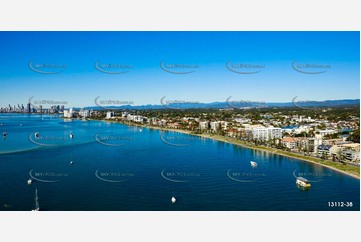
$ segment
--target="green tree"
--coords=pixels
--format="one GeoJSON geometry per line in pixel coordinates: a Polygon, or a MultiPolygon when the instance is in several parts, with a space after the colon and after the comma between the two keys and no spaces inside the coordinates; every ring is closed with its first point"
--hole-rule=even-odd
{"type": "Polygon", "coordinates": [[[346,139],[349,141],[351,141],[355,143],[360,143],[360,128],[356,129],[358,130],[353,131],[349,137],[346,139]]]}

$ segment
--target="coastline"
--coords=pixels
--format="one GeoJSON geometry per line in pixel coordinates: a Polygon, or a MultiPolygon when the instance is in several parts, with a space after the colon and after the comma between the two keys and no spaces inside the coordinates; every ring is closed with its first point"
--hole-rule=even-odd
{"type": "MultiPolygon", "coordinates": [[[[336,165],[331,161],[316,161],[312,159],[318,159],[314,157],[304,157],[300,154],[296,154],[289,152],[269,147],[255,146],[248,144],[243,141],[239,140],[234,140],[230,138],[224,136],[212,134],[196,134],[186,130],[178,129],[163,128],[155,126],[150,126],[141,124],[131,123],[127,123],[119,121],[111,120],[101,120],[101,121],[118,123],[130,126],[135,126],[152,129],[177,132],[190,135],[216,140],[218,141],[235,145],[250,149],[268,152],[271,153],[286,157],[300,160],[319,165],[333,170],[352,177],[360,180],[360,168],[356,166],[353,167],[357,168],[352,170],[358,170],[358,173],[354,172],[345,171],[333,166],[326,164],[329,163],[336,165]]],[[[345,166],[341,164],[340,164],[340,166],[345,166]]],[[[352,165],[346,165],[350,167],[352,165]]]]}

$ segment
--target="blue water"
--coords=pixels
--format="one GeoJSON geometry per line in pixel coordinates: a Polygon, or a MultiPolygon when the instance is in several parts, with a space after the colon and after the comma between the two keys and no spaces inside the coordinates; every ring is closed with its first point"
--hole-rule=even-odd
{"type": "Polygon", "coordinates": [[[280,127],[283,129],[295,129],[299,127],[300,126],[294,125],[289,125],[291,126],[286,126],[280,127]]]}
{"type": "Polygon", "coordinates": [[[227,210],[251,211],[320,210],[343,211],[360,210],[360,181],[344,174],[310,163],[265,152],[248,149],[217,141],[172,132],[168,132],[99,121],[64,120],[54,115],[21,115],[0,114],[0,133],[7,132],[7,139],[0,138],[0,209],[5,211],[20,210],[28,211],[34,208],[35,188],[38,192],[40,211],[78,211],[109,210],[113,211],[164,210],[210,211],[227,210]],[[306,191],[298,188],[295,183],[295,176],[301,175],[311,181],[312,187],[306,191]],[[352,202],[352,207],[329,207],[328,202],[352,202]],[[258,166],[254,168],[250,166],[250,160],[258,162],[258,166]],[[27,185],[27,179],[34,177],[32,185],[27,185]],[[173,195],[176,199],[176,203],[172,204],[171,199],[173,195]],[[74,134],[74,138],[70,140],[70,134],[74,134]],[[34,137],[37,131],[40,138],[34,137]]]}

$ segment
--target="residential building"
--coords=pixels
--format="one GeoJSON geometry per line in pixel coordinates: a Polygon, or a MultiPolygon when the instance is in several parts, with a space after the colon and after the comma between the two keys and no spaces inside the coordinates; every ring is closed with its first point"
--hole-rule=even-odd
{"type": "Polygon", "coordinates": [[[330,150],[332,146],[330,145],[319,145],[317,148],[317,154],[320,158],[321,157],[325,155],[326,156],[330,156],[331,154],[330,150]]]}
{"type": "Polygon", "coordinates": [[[297,140],[292,137],[284,137],[283,139],[282,137],[281,143],[283,147],[285,147],[289,149],[295,149],[297,146],[297,140]]]}
{"type": "Polygon", "coordinates": [[[317,132],[322,136],[320,137],[325,137],[323,136],[328,135],[332,134],[337,133],[337,131],[332,129],[329,129],[325,130],[317,130],[317,132]]]}
{"type": "Polygon", "coordinates": [[[360,161],[360,153],[359,151],[351,150],[344,150],[343,152],[342,150],[342,154],[347,160],[354,161],[360,161]]]}
{"type": "Polygon", "coordinates": [[[74,115],[73,110],[71,107],[69,110],[64,110],[64,112],[63,117],[66,118],[73,118],[74,115]]]}
{"type": "Polygon", "coordinates": [[[317,153],[317,147],[320,145],[322,145],[322,139],[312,138],[307,138],[308,140],[308,151],[312,153],[317,153]]]}
{"type": "Polygon", "coordinates": [[[267,128],[268,130],[268,139],[277,139],[282,138],[282,132],[281,128],[276,128],[271,126],[267,128]]]}
{"type": "Polygon", "coordinates": [[[210,127],[212,131],[216,132],[220,129],[221,125],[219,121],[214,121],[216,122],[210,122],[210,127]]]}
{"type": "Polygon", "coordinates": [[[210,128],[209,127],[209,122],[207,121],[203,121],[199,122],[199,128],[202,130],[210,128]]]}
{"type": "Polygon", "coordinates": [[[282,132],[281,128],[276,128],[272,126],[266,128],[266,127],[258,125],[257,126],[251,125],[250,125],[245,128],[246,135],[247,134],[249,137],[250,133],[251,133],[253,140],[267,141],[269,140],[282,138],[282,132]]]}
{"type": "Polygon", "coordinates": [[[344,142],[342,138],[338,139],[331,139],[323,140],[322,144],[327,145],[333,145],[344,142]]]}
{"type": "Polygon", "coordinates": [[[86,118],[90,116],[90,110],[86,110],[82,109],[79,111],[79,116],[85,118],[86,118]]]}
{"type": "Polygon", "coordinates": [[[112,111],[108,111],[106,114],[106,119],[110,119],[114,117],[114,112],[112,111]]]}
{"type": "Polygon", "coordinates": [[[176,123],[168,123],[167,126],[169,128],[176,129],[180,129],[181,127],[181,125],[180,124],[175,122],[176,123]]]}

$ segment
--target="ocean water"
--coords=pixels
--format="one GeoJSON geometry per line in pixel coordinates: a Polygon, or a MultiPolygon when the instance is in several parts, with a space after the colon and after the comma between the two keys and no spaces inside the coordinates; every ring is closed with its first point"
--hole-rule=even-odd
{"type": "Polygon", "coordinates": [[[34,115],[0,114],[0,133],[6,132],[8,137],[0,139],[0,211],[29,211],[34,208],[35,188],[38,192],[38,199],[41,211],[222,211],[349,211],[360,210],[360,181],[347,175],[314,164],[261,151],[256,151],[217,141],[173,132],[169,132],[100,121],[64,120],[55,115],[34,115]],[[306,190],[300,188],[295,184],[296,176],[302,176],[310,180],[312,187],[306,190]],[[343,202],[344,206],[329,207],[329,202],[343,202]],[[257,161],[257,167],[252,167],[249,161],[257,161]],[[31,185],[26,184],[29,177],[34,181],[31,185]],[[176,197],[176,203],[171,202],[172,197],[176,197]]]}

